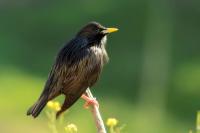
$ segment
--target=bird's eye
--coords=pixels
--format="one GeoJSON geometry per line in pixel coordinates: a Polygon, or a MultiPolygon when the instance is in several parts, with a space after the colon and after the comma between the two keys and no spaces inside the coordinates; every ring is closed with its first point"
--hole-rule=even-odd
{"type": "Polygon", "coordinates": [[[106,29],[100,28],[98,29],[98,33],[104,33],[102,32],[106,29]]]}
{"type": "Polygon", "coordinates": [[[99,28],[95,30],[97,31],[95,32],[100,33],[101,31],[101,29],[99,28]]]}

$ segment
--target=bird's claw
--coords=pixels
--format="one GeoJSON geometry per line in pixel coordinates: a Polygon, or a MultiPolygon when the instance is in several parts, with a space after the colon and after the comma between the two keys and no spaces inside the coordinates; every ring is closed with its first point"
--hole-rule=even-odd
{"type": "Polygon", "coordinates": [[[93,100],[92,98],[88,101],[86,101],[85,105],[84,103],[84,108],[88,109],[90,105],[91,106],[97,106],[95,107],[99,108],[99,105],[95,97],[93,100]]]}
{"type": "Polygon", "coordinates": [[[95,107],[99,108],[99,104],[97,100],[95,99],[97,98],[91,98],[85,95],[82,95],[82,98],[87,102],[84,104],[84,108],[88,109],[90,105],[91,106],[97,106],[95,107]]]}

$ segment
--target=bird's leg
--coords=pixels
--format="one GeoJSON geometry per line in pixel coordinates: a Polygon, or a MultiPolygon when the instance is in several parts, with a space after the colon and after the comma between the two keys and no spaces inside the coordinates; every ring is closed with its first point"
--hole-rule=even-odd
{"type": "Polygon", "coordinates": [[[97,98],[91,98],[89,97],[85,94],[84,94],[80,97],[86,101],[85,105],[84,103],[84,108],[88,109],[88,108],[90,105],[95,106],[97,106],[99,109],[99,104],[97,100],[95,99],[97,98]]]}
{"type": "Polygon", "coordinates": [[[61,114],[66,110],[67,110],[68,106],[69,108],[68,103],[68,99],[65,97],[64,103],[62,104],[61,108],[56,114],[56,119],[58,119],[61,114]]]}

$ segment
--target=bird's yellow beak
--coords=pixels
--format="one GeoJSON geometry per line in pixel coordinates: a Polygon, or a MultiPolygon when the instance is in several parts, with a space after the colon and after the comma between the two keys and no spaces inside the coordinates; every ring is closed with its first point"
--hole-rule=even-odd
{"type": "Polygon", "coordinates": [[[107,34],[118,31],[118,29],[116,28],[107,28],[101,32],[104,34],[107,34]]]}
{"type": "Polygon", "coordinates": [[[115,32],[119,30],[116,28],[106,28],[106,32],[109,33],[115,32]]]}

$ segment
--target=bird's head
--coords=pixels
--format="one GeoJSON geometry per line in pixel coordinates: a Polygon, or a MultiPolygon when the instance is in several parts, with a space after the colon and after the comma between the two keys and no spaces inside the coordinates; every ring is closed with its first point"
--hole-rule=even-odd
{"type": "Polygon", "coordinates": [[[82,37],[86,38],[91,41],[93,42],[94,40],[94,42],[97,41],[101,41],[103,38],[104,37],[108,34],[110,34],[110,33],[118,31],[118,29],[116,28],[107,28],[96,22],[91,22],[89,23],[80,30],[77,35],[78,37],[82,37]]]}

